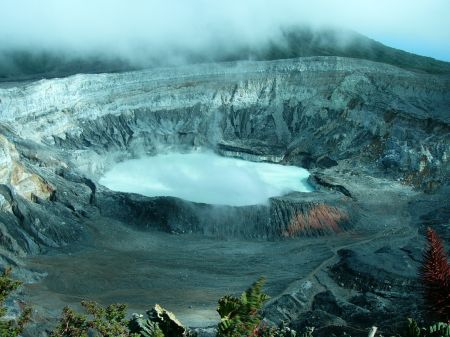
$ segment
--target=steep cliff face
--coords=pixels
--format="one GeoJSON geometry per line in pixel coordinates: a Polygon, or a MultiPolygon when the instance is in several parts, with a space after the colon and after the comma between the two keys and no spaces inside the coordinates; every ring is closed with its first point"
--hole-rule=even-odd
{"type": "Polygon", "coordinates": [[[231,63],[216,65],[202,65],[118,74],[79,75],[63,79],[41,81],[21,87],[0,90],[0,107],[2,122],[8,124],[18,136],[52,147],[73,150],[72,159],[87,172],[98,175],[109,161],[128,155],[157,152],[168,147],[190,148],[201,146],[216,149],[227,154],[245,154],[270,160],[314,166],[318,158],[326,156],[334,160],[348,159],[367,160],[378,163],[378,167],[401,172],[419,184],[431,177],[440,181],[448,177],[449,135],[450,77],[417,74],[379,63],[338,57],[316,57],[284,61],[231,63]],[[82,158],[96,158],[95,163],[90,165],[82,158]]]}

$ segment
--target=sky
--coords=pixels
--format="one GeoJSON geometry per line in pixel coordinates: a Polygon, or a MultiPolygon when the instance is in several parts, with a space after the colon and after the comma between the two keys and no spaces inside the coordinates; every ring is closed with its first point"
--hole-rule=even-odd
{"type": "Polygon", "coordinates": [[[75,53],[101,53],[114,56],[127,56],[158,51],[181,49],[204,51],[221,45],[246,44],[255,45],[276,37],[282,27],[293,25],[327,26],[351,29],[393,47],[443,60],[450,61],[450,0],[294,0],[0,0],[0,49],[25,48],[32,50],[63,50],[75,53]]]}

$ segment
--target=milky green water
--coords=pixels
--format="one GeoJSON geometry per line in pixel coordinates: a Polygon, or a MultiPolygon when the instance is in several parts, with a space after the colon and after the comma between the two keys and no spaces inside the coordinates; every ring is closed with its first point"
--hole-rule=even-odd
{"type": "Polygon", "coordinates": [[[172,196],[195,202],[240,206],[266,203],[270,197],[279,196],[292,191],[311,192],[311,188],[307,182],[310,173],[303,168],[267,163],[243,161],[239,159],[222,157],[211,152],[195,152],[187,154],[172,153],[130,160],[119,163],[106,172],[99,182],[110,189],[116,191],[136,193],[150,197],[157,196],[172,196]]]}

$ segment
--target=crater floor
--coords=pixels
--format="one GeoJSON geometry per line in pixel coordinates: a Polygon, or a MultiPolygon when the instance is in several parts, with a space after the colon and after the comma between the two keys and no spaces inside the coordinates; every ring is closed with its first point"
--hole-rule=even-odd
{"type": "Polygon", "coordinates": [[[46,306],[48,310],[69,304],[76,305],[83,299],[89,298],[105,304],[120,302],[128,304],[132,312],[143,312],[158,303],[171,310],[188,326],[206,326],[216,324],[218,316],[215,311],[218,300],[222,295],[240,293],[262,275],[268,279],[267,291],[272,296],[280,295],[293,281],[305,276],[334,254],[327,246],[327,240],[312,239],[301,242],[279,242],[232,240],[221,241],[194,234],[174,235],[158,232],[145,232],[133,230],[113,220],[107,220],[102,223],[96,220],[95,240],[73,249],[69,249],[63,254],[59,251],[54,254],[39,256],[32,259],[31,267],[48,272],[48,276],[42,282],[28,286],[27,294],[33,303],[46,306]]]}

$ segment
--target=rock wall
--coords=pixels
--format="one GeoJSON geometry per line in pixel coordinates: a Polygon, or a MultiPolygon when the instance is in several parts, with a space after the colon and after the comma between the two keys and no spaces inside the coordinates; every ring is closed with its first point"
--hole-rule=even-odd
{"type": "Polygon", "coordinates": [[[167,147],[188,148],[203,146],[232,154],[312,166],[324,155],[334,160],[351,158],[377,164],[378,168],[391,172],[398,172],[411,182],[419,185],[430,180],[441,182],[448,178],[450,146],[449,132],[450,80],[448,76],[434,76],[409,72],[395,67],[367,61],[335,57],[313,57],[300,59],[266,62],[246,62],[201,65],[117,74],[79,75],[68,78],[42,81],[19,87],[0,90],[0,114],[2,122],[7,123],[21,137],[60,148],[77,150],[75,158],[95,156],[91,153],[100,154],[94,167],[84,167],[87,173],[98,174],[113,161],[119,160],[125,156],[134,156],[161,151],[167,147]],[[99,167],[98,160],[105,164],[99,167]]]}
{"type": "MultiPolygon", "coordinates": [[[[348,160],[354,168],[403,179],[406,183],[432,190],[449,181],[450,132],[450,77],[420,74],[373,62],[337,57],[313,57],[290,60],[209,64],[115,74],[79,75],[61,79],[45,80],[0,90],[0,161],[1,183],[4,191],[1,204],[4,229],[8,228],[3,236],[4,244],[9,250],[35,252],[45,246],[56,246],[79,237],[82,225],[90,212],[110,213],[96,197],[96,179],[113,163],[126,158],[172,150],[182,151],[202,147],[216,150],[223,155],[300,165],[310,168],[332,166],[348,160]],[[13,243],[17,230],[28,235],[21,243],[13,243]],[[39,242],[39,248],[33,248],[31,242],[39,242]]],[[[335,232],[351,226],[352,220],[348,209],[340,209],[332,203],[323,207],[320,203],[301,208],[296,201],[276,199],[271,209],[233,211],[231,216],[217,216],[219,210],[197,205],[194,212],[178,201],[165,201],[168,208],[178,207],[177,216],[171,215],[169,230],[200,231],[206,234],[251,236],[259,232],[264,237],[293,236],[307,232],[335,232]],[[251,225],[246,227],[239,219],[251,213],[251,225]],[[268,213],[272,219],[268,222],[262,220],[268,213]],[[188,222],[182,219],[190,213],[188,222]],[[228,222],[238,223],[233,227],[228,222]]],[[[158,214],[150,201],[142,211],[155,220],[158,214]]]]}

